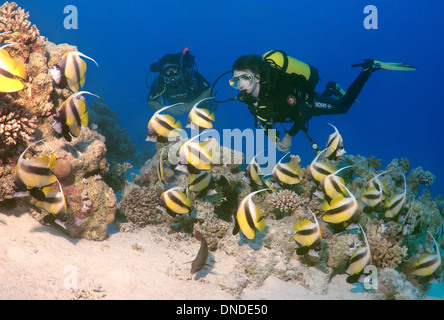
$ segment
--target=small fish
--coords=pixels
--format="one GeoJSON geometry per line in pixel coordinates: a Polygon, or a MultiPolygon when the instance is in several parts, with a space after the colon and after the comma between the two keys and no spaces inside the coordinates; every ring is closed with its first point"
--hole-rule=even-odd
{"type": "Polygon", "coordinates": [[[254,238],[257,229],[262,233],[265,229],[266,223],[264,219],[261,220],[259,207],[252,202],[252,196],[260,192],[265,191],[270,189],[266,188],[268,189],[263,189],[252,192],[245,197],[241,202],[239,207],[237,211],[236,218],[240,229],[245,236],[250,240],[254,238]]]}
{"type": "Polygon", "coordinates": [[[423,255],[420,259],[414,261],[412,266],[414,270],[413,270],[412,274],[418,276],[425,277],[433,275],[441,266],[441,256],[438,244],[434,237],[428,232],[429,236],[433,239],[435,246],[435,254],[427,253],[423,255]]]}
{"type": "Polygon", "coordinates": [[[383,197],[383,187],[381,182],[379,178],[382,175],[390,171],[391,170],[387,170],[382,172],[375,176],[367,182],[367,186],[365,191],[363,195],[362,201],[368,206],[373,208],[377,206],[382,203],[383,197]]]}
{"type": "Polygon", "coordinates": [[[18,160],[14,174],[14,180],[16,191],[24,191],[35,188],[42,188],[54,183],[57,179],[52,171],[55,167],[56,163],[56,157],[53,153],[51,156],[45,155],[41,157],[28,159],[24,159],[24,156],[29,148],[39,142],[43,141],[45,139],[42,139],[31,144],[23,151],[18,160]]]}
{"type": "Polygon", "coordinates": [[[284,186],[291,186],[300,182],[302,173],[300,166],[296,167],[290,162],[282,163],[282,160],[290,153],[287,153],[282,157],[274,167],[272,171],[273,180],[284,186]]]}
{"type": "Polygon", "coordinates": [[[179,151],[179,162],[181,165],[176,166],[176,169],[181,171],[186,172],[193,174],[198,174],[202,171],[206,171],[211,169],[211,164],[213,159],[212,155],[212,151],[205,142],[197,142],[194,140],[201,135],[209,131],[205,131],[187,140],[180,148],[179,151]]]}
{"type": "Polygon", "coordinates": [[[162,149],[159,156],[159,160],[157,165],[156,170],[158,181],[160,181],[163,185],[167,184],[165,182],[164,172],[163,157],[163,153],[165,149],[166,148],[162,148],[162,149]]]}
{"type": "Polygon", "coordinates": [[[211,111],[206,108],[198,108],[198,105],[202,102],[207,100],[214,99],[214,97],[208,97],[198,101],[192,108],[189,113],[188,117],[188,121],[187,128],[193,128],[201,130],[205,129],[209,129],[213,127],[213,123],[211,123],[215,121],[215,115],[211,111]]]}
{"type": "Polygon", "coordinates": [[[169,142],[169,138],[174,139],[180,136],[178,130],[182,129],[181,121],[177,121],[171,115],[165,114],[160,114],[165,110],[182,104],[184,103],[177,103],[172,105],[167,106],[156,111],[150,119],[148,123],[148,131],[146,141],[165,143],[164,142],[169,142]]]}
{"type": "Polygon", "coordinates": [[[192,262],[191,270],[191,274],[194,274],[198,272],[203,269],[204,266],[214,267],[212,266],[207,264],[206,262],[208,258],[208,247],[207,243],[205,239],[200,232],[196,231],[195,232],[195,238],[200,241],[201,241],[201,245],[197,255],[195,259],[192,262]]]}
{"type": "Polygon", "coordinates": [[[24,63],[14,60],[5,49],[6,47],[11,45],[15,45],[17,43],[9,43],[11,44],[6,44],[0,47],[0,92],[16,92],[21,90],[25,87],[21,79],[26,80],[27,78],[27,74],[24,63]]]}
{"type": "Polygon", "coordinates": [[[415,201],[413,201],[407,213],[404,218],[403,222],[402,223],[402,235],[406,236],[411,234],[413,223],[413,214],[412,216],[413,207],[415,203],[415,201]]]}
{"type": "Polygon", "coordinates": [[[341,171],[344,170],[353,166],[354,165],[350,165],[345,167],[344,167],[328,175],[321,181],[321,185],[324,190],[325,194],[331,199],[335,198],[337,195],[344,194],[346,191],[344,186],[345,184],[344,180],[336,175],[341,171]]]}
{"type": "Polygon", "coordinates": [[[400,212],[404,205],[406,201],[407,191],[407,186],[405,176],[403,173],[404,187],[404,192],[400,194],[395,194],[386,200],[384,204],[384,208],[386,209],[385,214],[384,212],[386,218],[392,218],[394,217],[400,212]]]}
{"type": "Polygon", "coordinates": [[[262,180],[263,173],[261,171],[260,165],[256,162],[256,157],[264,152],[264,150],[255,155],[250,162],[246,169],[246,171],[247,175],[256,186],[262,186],[265,184],[262,180]]]}
{"type": "Polygon", "coordinates": [[[325,154],[325,157],[330,159],[335,159],[341,156],[346,153],[344,149],[344,146],[342,137],[336,127],[329,123],[334,129],[335,131],[334,133],[329,135],[329,138],[326,146],[327,150],[325,154]]]}
{"type": "Polygon", "coordinates": [[[351,193],[345,185],[341,185],[345,188],[347,195],[340,194],[333,198],[331,202],[325,201],[321,209],[326,212],[325,213],[322,219],[326,222],[336,225],[348,225],[354,217],[356,217],[360,209],[357,201],[353,194],[351,193]]]}
{"type": "Polygon", "coordinates": [[[202,171],[201,173],[197,174],[189,174],[187,178],[188,189],[199,194],[200,194],[206,191],[211,187],[213,186],[214,182],[211,174],[207,171],[202,171]]]}
{"type": "Polygon", "coordinates": [[[51,125],[57,133],[61,134],[69,143],[72,139],[72,137],[78,137],[80,134],[82,126],[88,126],[88,108],[85,102],[84,102],[77,97],[83,94],[87,94],[95,96],[99,98],[101,97],[86,91],[81,91],[73,94],[64,102],[58,111],[57,115],[54,116],[51,125]]]}
{"type": "Polygon", "coordinates": [[[321,231],[320,228],[319,223],[315,215],[310,208],[306,207],[311,213],[315,221],[315,222],[305,219],[299,222],[294,223],[293,228],[296,232],[294,238],[300,246],[296,251],[298,255],[302,255],[308,253],[309,249],[319,244],[322,239],[321,231]]]}
{"type": "Polygon", "coordinates": [[[57,190],[51,186],[43,187],[42,190],[45,196],[43,200],[38,200],[34,205],[45,210],[53,214],[53,215],[57,215],[66,213],[67,205],[66,207],[66,202],[62,188],[59,181],[57,179],[58,186],[57,190]]]}
{"type": "Polygon", "coordinates": [[[87,67],[86,62],[79,57],[83,57],[92,61],[98,66],[97,62],[93,59],[87,56],[80,52],[71,51],[64,54],[57,64],[53,68],[49,69],[52,76],[57,85],[61,87],[68,87],[74,92],[79,92],[79,86],[83,87],[85,80],[86,75],[85,74],[87,67]]]}
{"type": "Polygon", "coordinates": [[[179,190],[184,188],[178,187],[174,187],[163,192],[160,197],[165,206],[166,210],[168,214],[174,217],[178,214],[185,214],[191,211],[192,202],[191,198],[187,197],[187,195],[179,190]]]}
{"type": "Polygon", "coordinates": [[[356,249],[352,255],[350,260],[350,264],[346,272],[350,276],[345,280],[349,283],[353,283],[358,281],[360,276],[363,272],[365,267],[369,264],[371,264],[372,259],[371,258],[371,253],[369,244],[365,233],[361,225],[359,226],[365,239],[366,247],[361,246],[356,249]]]}
{"type": "Polygon", "coordinates": [[[327,150],[328,149],[325,149],[320,152],[319,152],[311,163],[309,167],[309,170],[314,179],[318,181],[318,182],[322,181],[325,177],[334,172],[335,170],[329,163],[325,162],[319,162],[319,156],[327,150]]]}

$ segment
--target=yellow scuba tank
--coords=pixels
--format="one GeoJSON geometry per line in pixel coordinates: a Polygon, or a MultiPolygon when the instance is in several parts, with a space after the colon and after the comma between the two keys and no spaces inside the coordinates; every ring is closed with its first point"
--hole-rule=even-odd
{"type": "Polygon", "coordinates": [[[271,65],[278,66],[284,72],[291,74],[293,73],[304,76],[306,80],[310,83],[313,89],[314,89],[320,79],[318,70],[314,67],[306,63],[294,58],[287,55],[284,51],[280,50],[274,50],[266,52],[263,56],[263,61],[272,61],[271,65]]]}

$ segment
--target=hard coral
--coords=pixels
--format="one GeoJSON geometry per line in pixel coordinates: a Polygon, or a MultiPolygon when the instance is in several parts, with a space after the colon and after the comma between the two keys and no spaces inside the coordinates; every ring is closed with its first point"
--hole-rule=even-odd
{"type": "Polygon", "coordinates": [[[4,146],[15,145],[21,141],[25,141],[30,139],[30,135],[34,133],[35,129],[37,126],[37,117],[32,115],[28,112],[13,105],[11,106],[4,103],[0,103],[0,146],[4,146]]]}
{"type": "Polygon", "coordinates": [[[377,223],[367,225],[367,237],[369,242],[373,260],[373,263],[378,267],[395,269],[402,263],[404,258],[407,254],[407,247],[403,245],[396,235],[400,233],[401,227],[394,223],[390,222],[385,224],[381,221],[375,222],[377,223]]]}
{"type": "Polygon", "coordinates": [[[291,213],[297,208],[298,208],[301,202],[301,198],[293,191],[286,189],[282,189],[278,191],[269,195],[266,201],[270,203],[273,207],[281,212],[291,213]]]}

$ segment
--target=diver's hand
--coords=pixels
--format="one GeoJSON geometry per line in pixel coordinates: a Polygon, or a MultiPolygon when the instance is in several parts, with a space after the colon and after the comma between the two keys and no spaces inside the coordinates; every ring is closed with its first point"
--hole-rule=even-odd
{"type": "Polygon", "coordinates": [[[289,152],[290,149],[292,144],[292,139],[293,137],[288,134],[286,134],[281,141],[279,141],[276,145],[277,149],[282,152],[286,153],[289,152]]]}

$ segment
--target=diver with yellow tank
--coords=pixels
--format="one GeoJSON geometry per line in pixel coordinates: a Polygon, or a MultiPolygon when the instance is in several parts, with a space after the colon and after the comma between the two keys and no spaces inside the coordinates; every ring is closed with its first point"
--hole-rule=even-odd
{"type": "Polygon", "coordinates": [[[293,137],[301,130],[305,132],[310,140],[315,151],[319,151],[317,144],[308,135],[306,124],[314,116],[346,113],[357,98],[366,82],[374,71],[381,69],[408,71],[417,69],[410,65],[402,63],[386,63],[375,60],[367,59],[362,63],[351,66],[364,68],[346,91],[342,90],[339,85],[334,82],[330,81],[322,95],[314,91],[319,79],[318,70],[312,66],[289,56],[284,52],[279,50],[266,52],[263,56],[254,54],[241,56],[232,65],[232,76],[229,80],[230,86],[240,91],[237,97],[239,101],[246,103],[250,112],[255,116],[255,127],[259,122],[268,135],[268,130],[272,129],[275,123],[282,123],[289,122],[293,124],[280,141],[278,132],[276,144],[277,149],[283,152],[288,152],[291,146],[293,137]]]}

